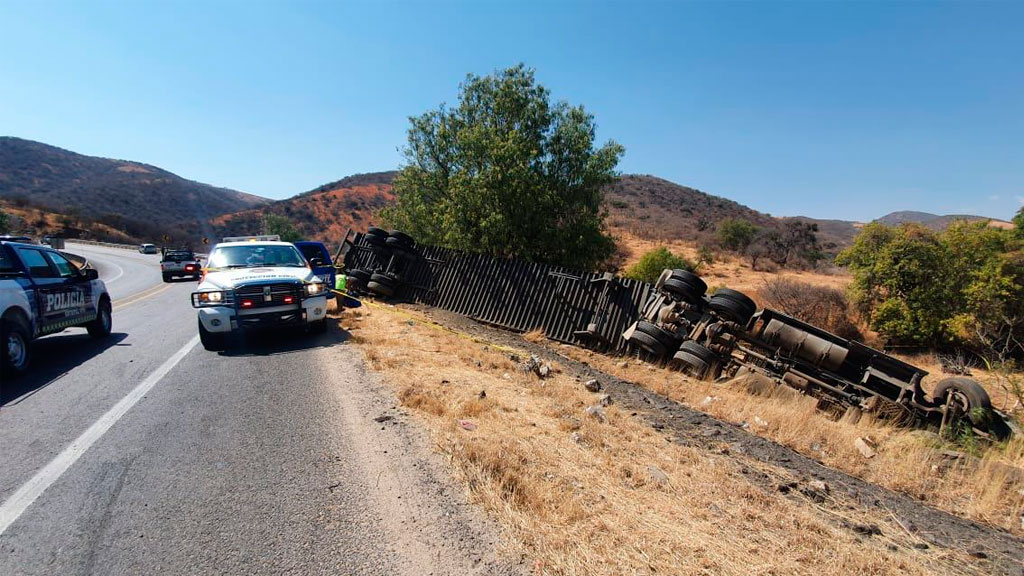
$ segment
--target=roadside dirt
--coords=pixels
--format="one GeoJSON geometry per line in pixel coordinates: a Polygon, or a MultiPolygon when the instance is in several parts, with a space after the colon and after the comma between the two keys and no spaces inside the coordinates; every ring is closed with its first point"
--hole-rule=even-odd
{"type": "Polygon", "coordinates": [[[1024,574],[1024,541],[1000,529],[971,521],[930,507],[907,496],[864,481],[824,465],[791,449],[748,432],[742,428],[689,408],[631,382],[610,375],[559,352],[561,345],[548,342],[528,342],[521,336],[480,324],[470,319],[435,309],[415,308],[417,313],[491,343],[525,350],[549,361],[557,362],[579,380],[598,379],[619,409],[643,419],[670,442],[715,454],[734,465],[748,481],[764,490],[783,494],[786,498],[813,506],[859,539],[887,539],[889,547],[908,547],[928,557],[942,560],[947,570],[956,573],[1024,574]]]}
{"type": "Polygon", "coordinates": [[[421,427],[410,421],[407,412],[400,407],[393,391],[375,375],[366,371],[358,355],[351,351],[340,354],[323,350],[318,357],[323,366],[332,368],[340,360],[346,364],[343,376],[336,376],[340,384],[335,390],[339,427],[336,432],[339,440],[360,456],[345,466],[359,472],[358,482],[366,488],[366,510],[371,510],[387,535],[393,554],[391,559],[399,574],[411,576],[515,576],[525,574],[527,570],[517,561],[506,559],[515,553],[504,546],[497,528],[482,512],[468,502],[463,492],[447,471],[443,458],[431,450],[430,440],[421,427]],[[502,548],[508,553],[500,557],[498,553],[502,548]]]}

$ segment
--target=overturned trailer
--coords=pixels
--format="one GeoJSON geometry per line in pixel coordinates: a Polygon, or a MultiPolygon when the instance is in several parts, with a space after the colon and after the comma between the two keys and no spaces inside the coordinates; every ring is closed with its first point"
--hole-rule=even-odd
{"type": "Polygon", "coordinates": [[[940,380],[928,394],[921,385],[927,372],[864,344],[843,338],[776,310],[764,309],[759,312],[753,300],[736,290],[720,289],[708,296],[706,284],[697,276],[684,270],[666,270],[662,274],[642,311],[641,318],[623,334],[624,338],[648,353],[668,360],[675,366],[698,378],[711,379],[734,376],[741,370],[761,374],[776,382],[820,399],[823,406],[842,406],[852,411],[881,411],[923,424],[932,423],[941,427],[968,424],[978,432],[1002,439],[1010,435],[1010,428],[1002,417],[993,410],[989,396],[979,383],[969,378],[953,377],[940,380]]]}

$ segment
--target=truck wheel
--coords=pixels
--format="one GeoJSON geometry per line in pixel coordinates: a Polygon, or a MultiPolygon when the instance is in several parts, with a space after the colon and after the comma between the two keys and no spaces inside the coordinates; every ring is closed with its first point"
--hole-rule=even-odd
{"type": "Polygon", "coordinates": [[[689,271],[681,269],[672,269],[671,272],[670,278],[691,285],[702,296],[707,292],[707,285],[699,275],[689,271]]]}
{"type": "Polygon", "coordinates": [[[369,281],[367,285],[368,290],[378,295],[388,297],[393,296],[395,291],[393,286],[384,284],[374,281],[369,281]]]}
{"type": "Polygon", "coordinates": [[[660,359],[667,353],[665,346],[656,338],[648,334],[637,329],[632,334],[630,338],[630,342],[652,355],[660,359]]]}
{"type": "MultiPolygon", "coordinates": [[[[389,232],[389,240],[393,238],[398,243],[411,248],[415,245],[414,239],[409,235],[397,230],[393,230],[389,232]]],[[[389,244],[393,244],[390,241],[389,244]]]]}
{"type": "Polygon", "coordinates": [[[702,301],[703,292],[699,290],[699,287],[673,277],[670,277],[663,282],[661,290],[679,299],[694,305],[699,305],[702,301]]]}
{"type": "Polygon", "coordinates": [[[370,226],[367,230],[366,235],[375,236],[382,238],[387,238],[389,233],[385,230],[374,226],[370,226]]]}
{"type": "Polygon", "coordinates": [[[716,291],[709,299],[709,307],[725,319],[736,323],[745,326],[756,311],[757,307],[753,300],[740,292],[724,288],[716,291]]]}
{"type": "Polygon", "coordinates": [[[0,372],[6,377],[14,378],[25,374],[28,370],[30,359],[30,339],[28,330],[18,319],[0,320],[0,372]]]}
{"type": "Polygon", "coordinates": [[[201,321],[202,320],[198,320],[198,325],[200,340],[204,348],[209,351],[220,351],[225,349],[225,345],[226,339],[224,333],[214,333],[206,330],[201,321]]]}
{"type": "Polygon", "coordinates": [[[162,274],[163,282],[166,283],[171,281],[171,276],[167,274],[162,274]]]}
{"type": "Polygon", "coordinates": [[[1001,440],[1009,436],[1010,431],[1008,427],[992,410],[990,397],[981,385],[973,379],[964,377],[950,377],[942,380],[937,383],[931,395],[933,402],[945,404],[951,395],[955,404],[964,412],[971,424],[981,430],[988,431],[1001,440]]]}
{"type": "Polygon", "coordinates": [[[673,363],[696,378],[701,379],[712,379],[718,376],[718,358],[716,354],[706,347],[691,340],[682,343],[678,351],[673,358],[673,363]],[[711,371],[712,366],[717,367],[711,371]]]}
{"type": "Polygon", "coordinates": [[[99,305],[96,319],[87,324],[86,328],[90,336],[94,338],[102,338],[110,335],[112,327],[112,310],[110,300],[106,298],[102,298],[99,305]]]}
{"type": "Polygon", "coordinates": [[[666,353],[674,351],[678,345],[678,338],[672,333],[653,323],[641,320],[637,325],[636,330],[646,334],[656,339],[665,348],[666,353]]]}

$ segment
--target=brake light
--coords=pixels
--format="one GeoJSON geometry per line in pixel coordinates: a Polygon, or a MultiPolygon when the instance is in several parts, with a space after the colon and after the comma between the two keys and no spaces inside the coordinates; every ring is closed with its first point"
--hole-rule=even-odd
{"type": "Polygon", "coordinates": [[[293,303],[294,299],[294,297],[289,295],[285,296],[283,300],[285,304],[289,304],[293,303]]]}
{"type": "Polygon", "coordinates": [[[241,307],[244,308],[250,308],[254,305],[252,300],[243,300],[241,303],[241,307]]]}
{"type": "Polygon", "coordinates": [[[194,272],[196,268],[195,265],[190,264],[185,266],[185,271],[188,272],[194,272]]]}

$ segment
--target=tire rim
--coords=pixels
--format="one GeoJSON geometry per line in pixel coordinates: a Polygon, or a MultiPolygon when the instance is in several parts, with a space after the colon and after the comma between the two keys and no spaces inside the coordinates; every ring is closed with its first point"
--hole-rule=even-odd
{"type": "Polygon", "coordinates": [[[13,332],[7,336],[6,348],[7,358],[11,365],[17,369],[19,369],[23,367],[27,357],[27,351],[25,342],[21,335],[17,332],[13,332]]]}

